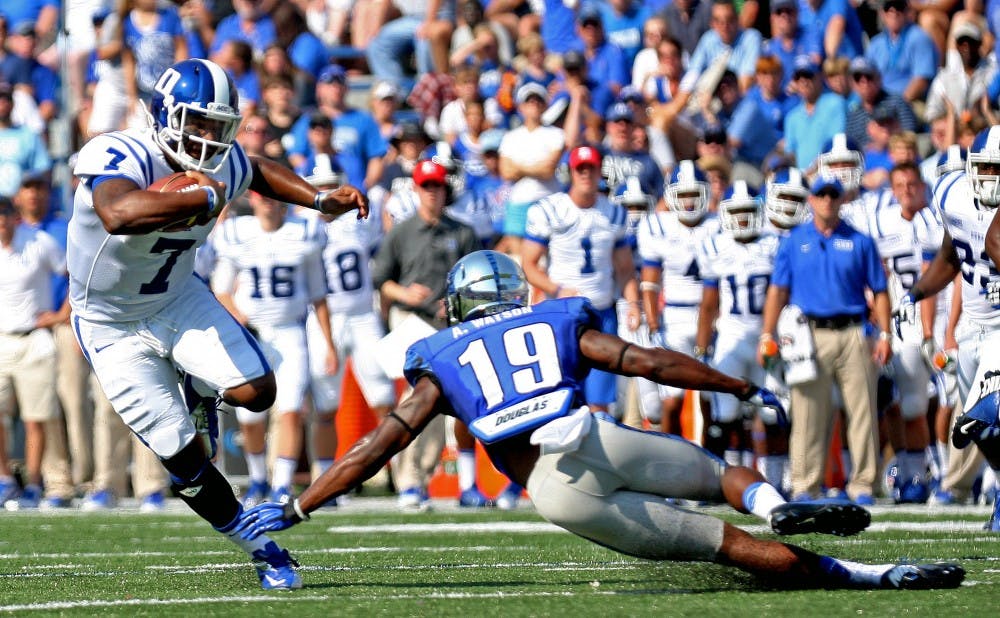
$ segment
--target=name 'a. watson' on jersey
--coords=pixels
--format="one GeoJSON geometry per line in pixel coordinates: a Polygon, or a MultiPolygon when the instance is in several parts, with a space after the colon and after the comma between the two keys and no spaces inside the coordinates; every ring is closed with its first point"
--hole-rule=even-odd
{"type": "MultiPolygon", "coordinates": [[[[85,319],[99,322],[140,320],[154,314],[173,300],[181,284],[193,275],[196,248],[203,245],[216,221],[173,232],[160,231],[139,235],[108,235],[94,208],[92,191],[94,180],[103,177],[118,177],[130,179],[143,190],[156,181],[175,172],[152,137],[152,129],[129,129],[96,136],[81,149],[74,174],[82,180],[74,196],[73,213],[69,223],[67,259],[70,278],[70,300],[73,312],[85,319]]],[[[225,184],[227,202],[244,193],[251,182],[252,172],[249,158],[238,144],[234,143],[226,163],[220,171],[209,176],[225,184]]]]}
{"type": "Polygon", "coordinates": [[[582,404],[582,383],[590,369],[589,363],[580,355],[579,338],[584,329],[600,329],[600,320],[588,299],[577,297],[548,301],[465,322],[443,330],[414,344],[409,348],[404,369],[408,381],[414,385],[421,377],[429,376],[436,382],[450,405],[453,415],[464,422],[478,439],[487,444],[530,431],[582,404]]]}

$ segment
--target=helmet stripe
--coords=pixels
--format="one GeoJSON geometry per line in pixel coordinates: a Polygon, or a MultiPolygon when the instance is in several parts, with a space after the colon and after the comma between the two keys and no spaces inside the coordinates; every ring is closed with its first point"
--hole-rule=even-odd
{"type": "Polygon", "coordinates": [[[231,95],[229,87],[229,80],[224,70],[217,64],[213,62],[207,62],[203,60],[199,60],[209,71],[212,78],[214,89],[214,101],[229,104],[231,95]]]}

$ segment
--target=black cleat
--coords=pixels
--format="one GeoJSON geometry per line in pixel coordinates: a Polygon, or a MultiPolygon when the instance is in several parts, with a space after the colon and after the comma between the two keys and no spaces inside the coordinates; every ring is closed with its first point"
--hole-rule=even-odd
{"type": "Polygon", "coordinates": [[[859,533],[868,527],[871,521],[871,514],[864,508],[848,501],[814,501],[786,503],[774,508],[770,514],[770,524],[773,531],[780,535],[788,535],[812,533],[820,533],[841,536],[849,536],[859,533]]]}
{"type": "Polygon", "coordinates": [[[890,569],[882,576],[880,587],[890,589],[904,589],[919,590],[953,588],[958,588],[964,579],[965,569],[958,564],[942,562],[924,564],[908,564],[898,565],[890,569]]]}

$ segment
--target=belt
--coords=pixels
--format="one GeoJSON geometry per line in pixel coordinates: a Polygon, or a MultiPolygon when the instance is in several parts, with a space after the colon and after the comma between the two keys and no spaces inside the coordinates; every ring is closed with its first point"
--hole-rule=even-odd
{"type": "Polygon", "coordinates": [[[29,329],[29,330],[9,332],[1,333],[4,335],[12,337],[24,337],[30,335],[38,329],[29,329]]]}
{"type": "Polygon", "coordinates": [[[863,321],[863,317],[855,314],[838,314],[833,316],[821,317],[807,316],[811,325],[815,328],[825,329],[840,330],[853,326],[860,325],[863,321]]]}
{"type": "Polygon", "coordinates": [[[665,307],[676,308],[694,308],[699,307],[699,303],[688,303],[670,302],[665,303],[665,307]]]}

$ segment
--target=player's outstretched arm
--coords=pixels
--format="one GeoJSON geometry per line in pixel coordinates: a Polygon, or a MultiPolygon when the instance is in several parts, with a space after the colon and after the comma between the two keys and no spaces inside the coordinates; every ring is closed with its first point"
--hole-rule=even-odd
{"type": "Polygon", "coordinates": [[[436,384],[428,377],[417,382],[411,395],[382,421],[379,426],[361,438],[337,461],[296,499],[286,504],[263,503],[244,513],[237,528],[243,538],[252,539],[261,534],[285,529],[308,518],[308,513],[320,507],[330,499],[347,492],[373,476],[397,453],[406,447],[439,412],[440,392],[436,384]]]}
{"type": "Polygon", "coordinates": [[[113,235],[129,235],[150,233],[171,224],[193,217],[200,216],[206,221],[218,214],[225,200],[219,197],[225,195],[224,185],[202,174],[191,172],[199,181],[200,185],[211,189],[216,194],[210,203],[208,191],[159,192],[142,190],[134,181],[123,177],[111,178],[97,184],[93,191],[94,208],[106,231],[113,235]]]}
{"type": "Polygon", "coordinates": [[[286,167],[261,157],[251,156],[252,178],[249,188],[268,197],[281,201],[315,209],[326,214],[338,216],[352,210],[357,210],[359,219],[368,216],[368,201],[363,192],[353,186],[345,185],[333,190],[319,191],[309,183],[286,167]]]}
{"type": "MultiPolygon", "coordinates": [[[[952,281],[961,270],[961,262],[952,243],[952,237],[945,231],[940,249],[918,280],[911,288],[909,294],[917,301],[940,292],[952,281]]],[[[987,231],[986,248],[989,254],[991,232],[987,231]]],[[[992,222],[989,230],[993,229],[992,222]]]]}

